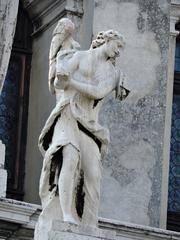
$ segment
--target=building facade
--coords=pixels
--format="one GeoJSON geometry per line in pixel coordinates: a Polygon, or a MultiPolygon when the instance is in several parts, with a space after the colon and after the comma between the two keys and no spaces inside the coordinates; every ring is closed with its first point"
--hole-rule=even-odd
{"type": "MultiPolygon", "coordinates": [[[[40,210],[40,202],[38,194],[39,179],[42,163],[42,159],[37,144],[40,132],[50,112],[55,104],[55,98],[49,93],[47,80],[48,76],[48,55],[53,30],[58,20],[63,17],[68,17],[75,23],[76,29],[75,39],[80,42],[82,49],[88,49],[92,40],[100,30],[116,29],[126,38],[126,45],[118,63],[127,77],[125,84],[131,91],[127,99],[120,104],[109,97],[108,103],[103,109],[99,120],[111,130],[111,143],[109,147],[109,153],[103,163],[104,168],[101,190],[101,203],[99,214],[101,218],[100,225],[106,228],[113,226],[105,219],[112,219],[121,232],[127,224],[128,232],[132,231],[131,224],[143,225],[145,230],[150,234],[154,231],[150,227],[156,228],[156,234],[168,237],[168,233],[157,229],[165,229],[180,231],[180,189],[179,122],[180,103],[179,96],[180,51],[179,36],[180,0],[109,0],[44,0],[2,1],[1,6],[2,10],[1,39],[1,82],[2,88],[0,100],[0,138],[3,144],[1,144],[0,187],[2,197],[0,203],[0,215],[2,230],[1,235],[6,239],[7,234],[19,237],[25,233],[31,240],[33,228],[40,210]],[[118,221],[127,223],[122,226],[118,225],[118,221]],[[7,224],[11,224],[8,230],[7,224]]],[[[143,232],[138,228],[139,234],[143,237],[143,232]]]]}

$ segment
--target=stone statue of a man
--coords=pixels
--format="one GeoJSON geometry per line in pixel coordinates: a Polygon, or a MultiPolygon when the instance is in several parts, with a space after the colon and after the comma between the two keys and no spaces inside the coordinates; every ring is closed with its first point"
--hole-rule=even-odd
{"type": "Polygon", "coordinates": [[[102,158],[106,152],[109,139],[109,131],[98,123],[98,115],[104,99],[108,95],[115,90],[116,96],[122,98],[125,90],[120,85],[121,75],[120,71],[116,69],[116,57],[118,57],[121,49],[124,45],[124,39],[118,32],[111,30],[99,33],[96,40],[93,41],[89,50],[85,51],[78,51],[79,44],[73,40],[72,35],[74,28],[74,24],[68,19],[63,18],[59,21],[57,26],[54,31],[50,51],[49,87],[51,92],[56,94],[57,103],[50,115],[41,133],[39,140],[39,146],[44,158],[43,166],[40,181],[40,194],[43,210],[36,228],[36,234],[43,225],[47,227],[52,219],[58,219],[69,222],[79,224],[97,225],[98,216],[98,210],[100,194],[100,182],[101,178],[102,158]]]}

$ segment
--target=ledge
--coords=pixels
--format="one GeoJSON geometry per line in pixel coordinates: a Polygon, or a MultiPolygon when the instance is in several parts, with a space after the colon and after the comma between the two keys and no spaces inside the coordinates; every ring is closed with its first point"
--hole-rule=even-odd
{"type": "Polygon", "coordinates": [[[52,224],[52,228],[49,235],[50,237],[49,239],[62,239],[63,237],[68,240],[74,238],[78,240],[85,239],[87,238],[91,240],[103,239],[112,240],[126,240],[124,239],[131,240],[167,240],[169,239],[174,240],[180,240],[180,234],[164,230],[141,226],[133,224],[129,224],[111,220],[105,219],[99,219],[102,224],[101,228],[95,228],[88,226],[79,225],[79,226],[73,224],[65,223],[58,221],[54,221],[52,224]]]}
{"type": "MultiPolygon", "coordinates": [[[[0,198],[0,220],[14,223],[21,224],[29,225],[33,227],[34,219],[34,215],[39,212],[41,211],[41,209],[39,205],[31,204],[23,202],[10,199],[2,198],[0,198]],[[32,221],[31,219],[32,217],[32,221]]],[[[35,222],[37,220],[36,218],[35,222]]]]}
{"type": "Polygon", "coordinates": [[[162,229],[139,225],[125,222],[122,222],[114,220],[102,218],[99,218],[99,227],[104,229],[111,230],[115,230],[117,236],[124,237],[128,239],[136,239],[141,240],[139,239],[146,240],[152,240],[150,239],[157,240],[179,240],[180,238],[180,233],[162,229]]]}
{"type": "MultiPolygon", "coordinates": [[[[39,215],[41,211],[41,206],[39,205],[13,200],[12,199],[0,198],[0,240],[3,235],[9,236],[13,234],[20,229],[24,229],[30,231],[31,236],[33,239],[33,231],[39,215]]],[[[151,227],[134,224],[130,223],[122,222],[116,220],[101,218],[99,218],[99,228],[103,230],[107,230],[108,231],[113,232],[117,239],[128,239],[151,240],[180,240],[180,233],[151,227]]],[[[15,239],[17,238],[12,238],[15,239]]]]}

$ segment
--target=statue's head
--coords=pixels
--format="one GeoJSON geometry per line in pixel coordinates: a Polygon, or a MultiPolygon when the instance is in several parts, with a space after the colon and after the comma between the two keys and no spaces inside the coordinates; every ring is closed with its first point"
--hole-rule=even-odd
{"type": "Polygon", "coordinates": [[[94,39],[91,45],[91,48],[94,49],[103,45],[103,48],[108,57],[114,58],[118,56],[119,56],[120,50],[121,47],[122,49],[125,45],[125,41],[124,38],[121,34],[116,31],[112,30],[107,30],[109,31],[105,31],[99,32],[95,40],[94,39]]]}
{"type": "Polygon", "coordinates": [[[120,49],[124,47],[125,46],[125,42],[124,38],[121,34],[116,31],[112,30],[109,30],[105,32],[104,33],[105,48],[104,48],[106,53],[108,56],[109,57],[113,58],[119,56],[120,52],[120,49]]]}
{"type": "Polygon", "coordinates": [[[104,31],[102,31],[98,33],[96,39],[92,41],[91,48],[94,49],[104,44],[105,43],[104,36],[104,31]]]}

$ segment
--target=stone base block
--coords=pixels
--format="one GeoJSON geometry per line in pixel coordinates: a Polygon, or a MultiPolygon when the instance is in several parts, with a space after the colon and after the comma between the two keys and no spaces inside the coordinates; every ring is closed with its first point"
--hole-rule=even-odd
{"type": "Polygon", "coordinates": [[[6,196],[6,192],[7,178],[7,171],[3,169],[0,169],[0,197],[5,197],[6,196]]]}
{"type": "Polygon", "coordinates": [[[62,222],[58,221],[54,221],[52,225],[52,229],[49,233],[49,240],[96,240],[101,239],[114,240],[116,239],[116,235],[115,231],[108,230],[104,230],[99,228],[81,225],[78,226],[78,225],[67,223],[62,222]]]}

